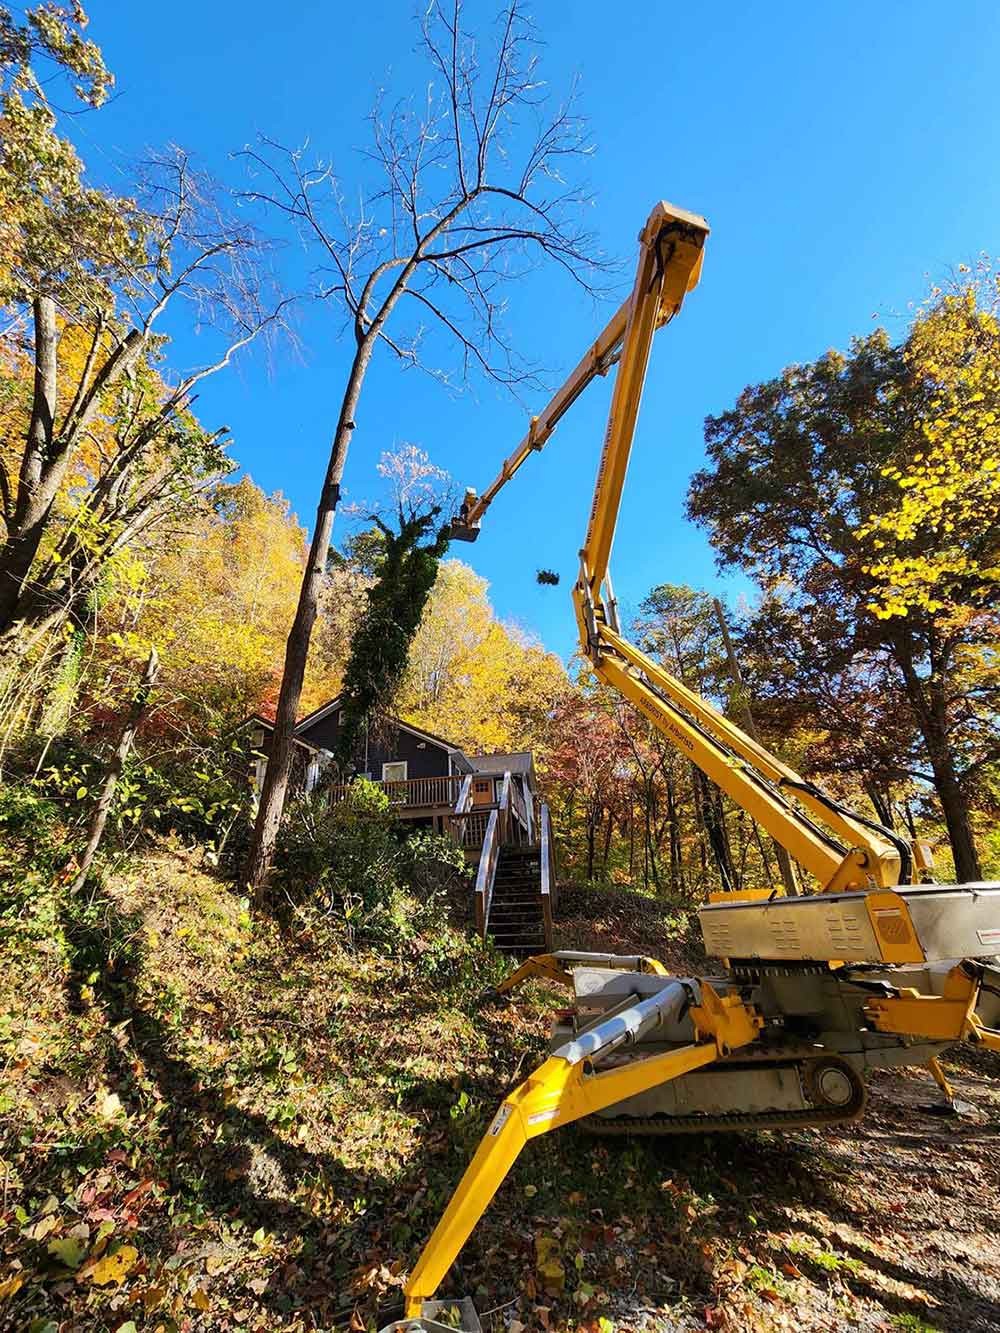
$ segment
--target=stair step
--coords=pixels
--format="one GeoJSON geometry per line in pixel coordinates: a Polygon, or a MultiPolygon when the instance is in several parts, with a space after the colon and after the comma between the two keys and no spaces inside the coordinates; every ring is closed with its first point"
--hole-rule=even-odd
{"type": "Polygon", "coordinates": [[[536,845],[508,845],[502,847],[495,873],[492,900],[487,930],[497,950],[510,955],[526,956],[545,951],[544,917],[542,908],[540,848],[536,845]]]}

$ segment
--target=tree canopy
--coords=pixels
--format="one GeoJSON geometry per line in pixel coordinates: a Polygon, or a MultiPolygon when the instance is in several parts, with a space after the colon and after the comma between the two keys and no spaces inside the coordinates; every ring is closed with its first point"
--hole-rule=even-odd
{"type": "Polygon", "coordinates": [[[688,513],[708,528],[722,564],[739,566],[758,578],[769,595],[784,606],[785,635],[775,642],[776,658],[795,642],[821,682],[888,671],[922,741],[930,776],[942,804],[959,878],[977,880],[980,869],[970,817],[971,792],[1000,756],[992,734],[1000,682],[997,665],[1000,589],[994,570],[1000,523],[991,500],[994,469],[990,455],[999,403],[991,395],[997,352],[994,316],[978,309],[976,289],[970,286],[958,294],[940,297],[919,313],[905,339],[894,345],[884,328],[853,341],[847,353],[830,352],[811,364],[790,367],[774,380],[745,388],[733,408],[705,422],[709,466],[695,475],[689,492],[688,513]]]}

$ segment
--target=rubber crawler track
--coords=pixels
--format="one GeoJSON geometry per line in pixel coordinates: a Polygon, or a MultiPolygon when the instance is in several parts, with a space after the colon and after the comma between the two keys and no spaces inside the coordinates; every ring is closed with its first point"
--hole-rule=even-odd
{"type": "MultiPolygon", "coordinates": [[[[664,1136],[685,1133],[742,1132],[765,1129],[822,1127],[853,1122],[863,1114],[867,1100],[867,1089],[863,1080],[847,1062],[828,1056],[822,1056],[813,1061],[794,1062],[802,1080],[810,1064],[833,1062],[844,1069],[851,1079],[853,1095],[847,1106],[826,1109],[815,1107],[808,1110],[749,1113],[734,1112],[718,1117],[695,1115],[686,1116],[620,1117],[609,1119],[594,1115],[583,1118],[579,1123],[587,1131],[601,1136],[654,1135],[664,1136]]],[[[787,1062],[781,1062],[781,1067],[787,1068],[787,1062]]]]}

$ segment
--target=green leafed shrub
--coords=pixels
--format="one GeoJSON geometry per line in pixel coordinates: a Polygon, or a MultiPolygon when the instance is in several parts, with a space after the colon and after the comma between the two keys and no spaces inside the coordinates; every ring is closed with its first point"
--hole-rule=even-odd
{"type": "Polygon", "coordinates": [[[341,920],[349,941],[379,939],[388,945],[409,941],[434,918],[443,917],[443,892],[465,868],[461,851],[448,838],[421,829],[408,836],[397,821],[382,787],[363,778],[353,782],[345,799],[332,806],[317,798],[302,798],[289,809],[278,841],[276,885],[294,905],[309,905],[341,920]]]}
{"type": "MultiPolygon", "coordinates": [[[[212,739],[150,762],[135,753],[130,755],[116,785],[110,825],[119,845],[129,845],[137,830],[176,833],[191,843],[201,843],[217,854],[227,841],[235,824],[250,805],[245,753],[235,741],[212,739]]],[[[71,738],[62,737],[48,749],[39,765],[28,755],[21,767],[25,774],[22,787],[47,800],[67,826],[84,824],[98,797],[107,771],[108,755],[95,753],[71,738]]],[[[108,851],[116,840],[108,838],[108,851]]]]}
{"type": "Polygon", "coordinates": [[[0,924],[11,923],[24,930],[40,914],[40,930],[48,929],[51,912],[49,888],[69,857],[58,805],[43,796],[31,785],[6,782],[0,787],[0,924]]]}

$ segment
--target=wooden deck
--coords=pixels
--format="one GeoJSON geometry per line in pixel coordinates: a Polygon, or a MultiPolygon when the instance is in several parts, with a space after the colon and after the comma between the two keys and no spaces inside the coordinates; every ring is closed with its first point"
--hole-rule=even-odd
{"type": "MultiPolygon", "coordinates": [[[[462,774],[418,778],[401,781],[375,781],[374,785],[384,789],[392,806],[400,808],[400,813],[419,813],[454,808],[464,780],[462,774]]],[[[329,787],[330,800],[334,805],[345,799],[350,790],[350,784],[342,784],[329,787]]]]}

